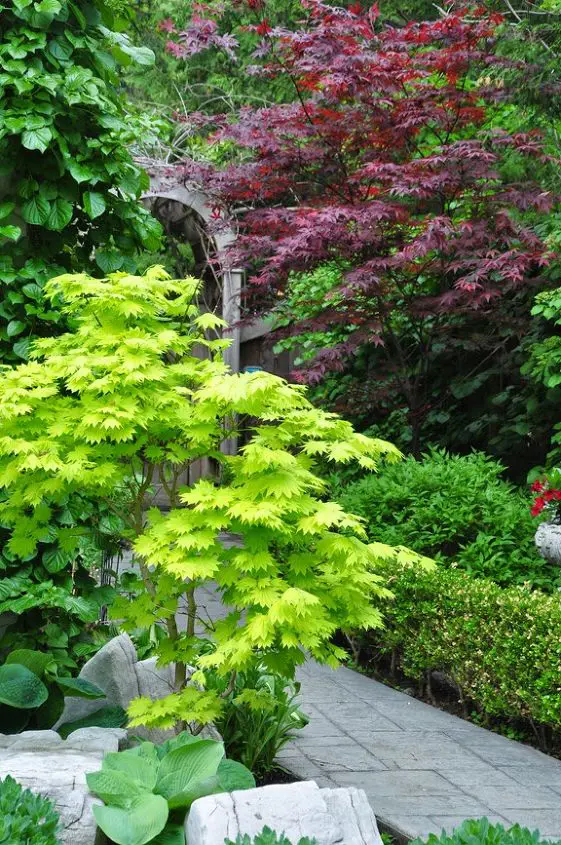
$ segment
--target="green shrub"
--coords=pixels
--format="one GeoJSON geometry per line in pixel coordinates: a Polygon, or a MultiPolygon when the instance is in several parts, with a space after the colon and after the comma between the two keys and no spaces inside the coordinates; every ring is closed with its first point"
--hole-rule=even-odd
{"type": "Polygon", "coordinates": [[[502,585],[529,583],[535,587],[550,589],[561,583],[559,568],[544,561],[535,549],[534,536],[537,524],[530,514],[530,498],[500,478],[503,467],[493,459],[480,453],[458,456],[435,450],[424,456],[422,463],[410,457],[399,463],[387,466],[378,474],[367,477],[342,489],[338,498],[345,509],[366,518],[368,533],[372,539],[395,546],[403,545],[443,563],[454,563],[475,575],[488,577],[502,585]]]}
{"type": "Polygon", "coordinates": [[[12,777],[8,776],[0,782],[0,843],[23,845],[56,845],[59,841],[56,834],[59,829],[59,817],[50,801],[23,788],[12,777]]]}
{"type": "MultiPolygon", "coordinates": [[[[292,843],[288,840],[284,834],[278,834],[266,826],[261,833],[254,837],[238,835],[236,841],[229,840],[225,840],[225,845],[292,845],[292,843]]],[[[318,845],[315,839],[311,840],[307,837],[299,840],[296,845],[318,845]]]]}
{"type": "Polygon", "coordinates": [[[480,711],[491,717],[525,718],[555,729],[561,728],[561,599],[558,594],[550,596],[521,587],[502,588],[488,579],[475,579],[460,570],[436,567],[428,571],[417,566],[396,564],[390,573],[389,586],[396,597],[385,613],[386,629],[366,636],[368,645],[386,652],[393,651],[407,677],[422,679],[432,670],[442,671],[458,685],[465,700],[473,702],[480,711]]]}
{"type": "Polygon", "coordinates": [[[184,845],[183,822],[193,801],[206,795],[255,787],[255,781],[250,771],[239,762],[224,758],[224,744],[184,732],[159,746],[146,742],[125,751],[107,754],[104,758],[101,770],[87,775],[88,788],[103,801],[105,806],[96,806],[93,811],[97,824],[110,840],[118,845],[144,845],[154,840],[154,845],[184,845]]]}
{"type": "MultiPolygon", "coordinates": [[[[237,674],[232,692],[226,697],[222,712],[216,723],[217,727],[223,738],[228,755],[241,762],[249,768],[257,778],[261,778],[277,768],[274,759],[287,742],[294,738],[295,732],[307,725],[308,719],[299,708],[297,700],[300,685],[268,670],[262,665],[237,674]]],[[[219,692],[225,694],[226,680],[217,678],[219,692]]]]}
{"type": "MultiPolygon", "coordinates": [[[[536,845],[544,841],[537,830],[533,832],[518,825],[506,829],[499,824],[491,824],[487,818],[476,820],[468,820],[464,822],[450,834],[444,832],[439,835],[431,834],[426,841],[427,845],[536,845]]],[[[424,841],[417,838],[412,845],[420,845],[424,841]]]]}

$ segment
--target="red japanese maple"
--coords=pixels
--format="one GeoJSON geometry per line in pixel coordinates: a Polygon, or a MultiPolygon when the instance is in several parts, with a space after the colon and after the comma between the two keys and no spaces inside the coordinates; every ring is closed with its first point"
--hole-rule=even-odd
{"type": "Polygon", "coordinates": [[[345,366],[346,359],[366,344],[381,344],[402,396],[413,413],[419,410],[431,349],[469,331],[469,319],[497,319],[497,303],[539,279],[539,268],[549,260],[544,245],[524,220],[527,210],[548,211],[553,199],[525,175],[525,161],[535,165],[544,158],[538,134],[510,134],[490,128],[490,116],[509,97],[496,70],[506,63],[495,54],[495,34],[501,18],[480,8],[452,12],[433,23],[412,23],[401,28],[379,24],[376,7],[339,9],[315,0],[301,0],[306,21],[298,31],[269,27],[264,6],[259,3],[254,31],[263,37],[255,55],[261,64],[250,72],[291,80],[293,101],[267,108],[244,108],[234,117],[214,118],[213,137],[233,142],[246,153],[224,170],[185,161],[177,171],[179,178],[199,181],[226,215],[237,219],[240,235],[231,259],[249,269],[249,291],[253,308],[264,312],[275,306],[294,272],[310,270],[326,261],[341,263],[341,282],[336,296],[316,303],[313,319],[288,331],[346,326],[344,341],[319,352],[305,375],[310,380],[345,366]],[[519,181],[506,178],[506,162],[519,181]]]}

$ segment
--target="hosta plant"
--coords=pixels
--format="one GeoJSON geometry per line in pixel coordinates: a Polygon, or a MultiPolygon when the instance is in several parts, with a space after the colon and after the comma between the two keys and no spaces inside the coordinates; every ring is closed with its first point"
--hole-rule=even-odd
{"type": "Polygon", "coordinates": [[[15,733],[25,729],[48,729],[58,720],[64,708],[64,695],[94,699],[101,699],[105,697],[105,693],[95,685],[82,678],[59,677],[57,673],[57,665],[51,654],[24,649],[20,649],[10,653],[0,668],[0,732],[5,733],[15,733]]]}
{"type": "Polygon", "coordinates": [[[9,775],[4,780],[0,781],[0,842],[9,845],[13,843],[19,845],[56,845],[59,841],[57,834],[59,827],[59,817],[50,801],[25,789],[9,775]]]}
{"type": "Polygon", "coordinates": [[[155,646],[161,663],[175,664],[175,685],[169,696],[156,702],[146,699],[134,700],[129,709],[132,724],[167,728],[190,723],[197,729],[219,715],[222,698],[216,690],[205,690],[205,670],[211,669],[228,680],[228,695],[238,674],[259,664],[290,678],[306,654],[334,665],[343,652],[330,642],[336,630],[365,629],[381,625],[381,611],[373,606],[390,595],[374,569],[391,551],[387,547],[366,545],[360,520],[346,513],[338,504],[323,500],[325,485],[314,471],[318,458],[334,464],[356,462],[365,469],[374,469],[380,459],[397,460],[400,453],[388,443],[355,433],[349,423],[311,406],[304,390],[268,373],[232,374],[221,356],[229,341],[212,334],[223,322],[211,313],[200,313],[196,300],[199,283],[193,279],[173,281],[157,266],[141,277],[117,272],[102,280],[83,275],[63,275],[48,283],[47,293],[64,311],[73,330],[59,337],[36,341],[28,363],[4,370],[0,377],[0,517],[17,537],[24,514],[26,539],[33,544],[45,531],[42,503],[79,491],[114,508],[135,551],[140,589],[132,599],[115,603],[113,613],[131,631],[161,621],[167,637],[155,646]],[[230,613],[216,621],[197,609],[196,587],[214,584],[230,613]],[[229,458],[220,447],[235,434],[244,419],[246,445],[229,458]],[[209,467],[211,458],[219,472],[185,488],[191,470],[209,467]],[[220,531],[239,535],[243,543],[226,549],[219,540],[220,531]],[[195,632],[205,625],[212,644],[202,651],[195,632]],[[149,507],[156,497],[167,499],[168,514],[149,507]],[[188,664],[197,670],[189,683],[188,664]]]}
{"type": "Polygon", "coordinates": [[[256,784],[250,771],[240,763],[225,758],[223,744],[213,740],[197,738],[185,732],[159,746],[146,742],[126,751],[105,755],[101,771],[87,775],[87,782],[91,791],[104,801],[104,806],[94,806],[94,814],[99,827],[117,845],[144,845],[148,843],[167,845],[184,845],[183,821],[194,800],[210,794],[250,788],[256,784]]]}
{"type": "MultiPolygon", "coordinates": [[[[429,845],[464,845],[468,842],[472,845],[537,845],[545,841],[537,830],[532,831],[517,824],[507,829],[499,824],[493,824],[486,818],[475,820],[467,820],[450,833],[443,832],[439,835],[431,834],[424,841],[429,845]]],[[[413,845],[421,845],[422,839],[416,839],[413,845]]]]}

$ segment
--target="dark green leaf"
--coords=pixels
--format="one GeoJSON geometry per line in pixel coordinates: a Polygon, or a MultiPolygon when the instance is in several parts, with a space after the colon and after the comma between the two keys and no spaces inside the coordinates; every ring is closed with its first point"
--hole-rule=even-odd
{"type": "Polygon", "coordinates": [[[36,675],[24,666],[17,664],[6,664],[0,667],[0,702],[16,708],[33,709],[38,707],[45,702],[48,696],[47,688],[36,675]]]}

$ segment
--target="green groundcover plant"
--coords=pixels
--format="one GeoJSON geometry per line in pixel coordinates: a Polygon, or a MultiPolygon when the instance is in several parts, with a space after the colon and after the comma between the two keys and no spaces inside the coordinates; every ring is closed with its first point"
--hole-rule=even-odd
{"type": "Polygon", "coordinates": [[[561,647],[559,636],[561,621],[561,599],[558,594],[548,595],[521,587],[502,588],[488,579],[475,579],[458,569],[428,568],[406,563],[393,566],[387,576],[395,598],[386,611],[384,631],[366,636],[361,642],[376,658],[381,652],[393,654],[393,663],[401,668],[406,676],[424,682],[434,670],[442,671],[458,688],[467,711],[470,704],[483,716],[525,720],[536,729],[544,746],[548,744],[548,731],[561,729],[561,647]]]}
{"type": "Polygon", "coordinates": [[[224,324],[213,313],[201,313],[196,303],[199,282],[192,279],[174,281],[158,266],[140,277],[117,272],[104,279],[68,274],[50,281],[45,290],[64,312],[73,330],[59,337],[35,342],[29,362],[0,373],[0,489],[4,494],[0,515],[19,539],[24,514],[26,541],[33,545],[45,529],[43,504],[79,491],[114,508],[135,551],[140,574],[137,594],[114,604],[113,613],[131,631],[161,621],[167,636],[156,646],[160,663],[176,664],[173,692],[162,700],[137,699],[129,707],[130,723],[166,728],[190,725],[195,730],[218,717],[224,699],[216,690],[204,688],[208,669],[227,679],[230,691],[238,674],[258,664],[291,678],[306,654],[334,665],[345,653],[331,642],[336,630],[363,630],[381,625],[383,601],[391,596],[376,568],[393,553],[387,546],[365,544],[361,522],[336,503],[322,500],[326,485],[314,471],[319,458],[334,464],[356,462],[364,469],[375,469],[380,460],[399,460],[400,454],[391,444],[355,433],[349,423],[313,407],[302,389],[268,373],[232,374],[221,358],[228,341],[215,336],[224,324]],[[209,620],[197,607],[195,588],[213,583],[229,613],[225,620],[209,620]],[[249,419],[248,441],[236,456],[228,457],[221,448],[225,440],[236,435],[242,419],[249,419]],[[224,471],[217,477],[206,477],[184,489],[190,468],[208,466],[209,458],[224,471]],[[225,548],[218,537],[221,531],[241,535],[244,544],[225,548]],[[213,647],[202,654],[196,624],[205,624],[213,647]],[[166,497],[170,511],[165,515],[150,505],[158,493],[166,497]],[[184,626],[177,624],[177,612],[184,607],[184,626]]]}
{"type": "Polygon", "coordinates": [[[91,791],[104,801],[104,806],[95,806],[93,812],[99,827],[117,845],[144,845],[149,842],[156,845],[184,845],[183,821],[193,801],[206,795],[255,787],[255,781],[250,771],[242,764],[224,757],[224,746],[221,742],[195,737],[185,732],[159,746],[146,742],[126,751],[107,754],[104,758],[101,771],[87,775],[87,782],[91,791]]]}
{"type": "Polygon", "coordinates": [[[9,845],[53,845],[58,845],[59,817],[50,801],[23,788],[10,775],[0,782],[0,842],[9,845]]]}
{"type": "Polygon", "coordinates": [[[537,524],[530,513],[531,501],[529,496],[501,478],[504,467],[494,459],[477,452],[462,456],[433,449],[419,461],[411,457],[380,472],[343,487],[336,496],[344,508],[365,518],[369,535],[393,546],[403,545],[446,565],[454,564],[477,576],[487,577],[502,585],[529,583],[533,586],[548,589],[556,588],[561,581],[559,568],[541,558],[535,546],[534,537],[537,524]]]}
{"type": "Polygon", "coordinates": [[[486,818],[475,820],[467,820],[449,834],[443,831],[440,835],[430,834],[426,840],[416,839],[413,845],[420,845],[424,842],[428,845],[536,845],[545,841],[540,835],[539,831],[532,831],[517,824],[507,829],[499,824],[493,824],[486,818]]]}
{"type": "MultiPolygon", "coordinates": [[[[229,840],[225,840],[225,845],[292,845],[291,841],[283,834],[279,834],[273,831],[269,828],[265,827],[262,832],[254,837],[247,835],[238,835],[235,841],[229,840]]],[[[295,845],[317,845],[317,840],[304,837],[299,840],[295,845]]]]}

